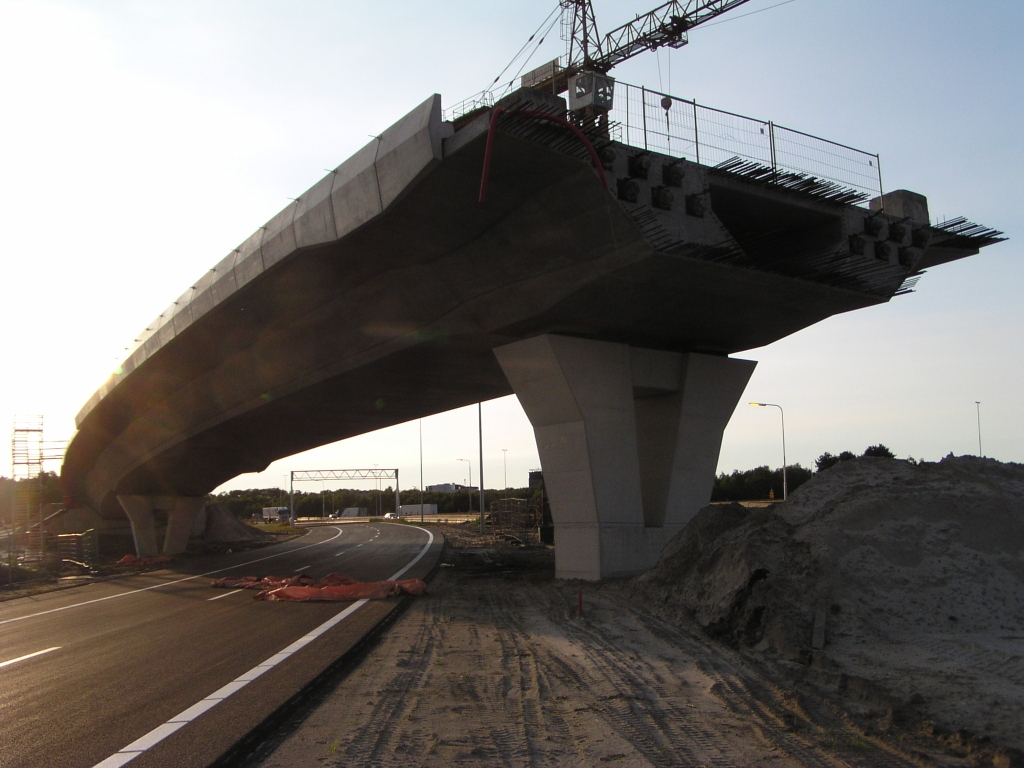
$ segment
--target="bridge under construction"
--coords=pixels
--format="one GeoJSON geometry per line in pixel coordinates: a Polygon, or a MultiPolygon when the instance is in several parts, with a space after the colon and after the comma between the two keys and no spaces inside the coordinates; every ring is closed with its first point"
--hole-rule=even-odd
{"type": "Polygon", "coordinates": [[[664,545],[710,498],[722,435],[756,363],[733,356],[770,343],[835,314],[883,303],[910,289],[922,271],[978,252],[1001,234],[962,219],[932,224],[925,196],[904,190],[883,193],[878,156],[779,126],[611,80],[599,67],[562,69],[552,63],[502,99],[479,97],[443,113],[440,95],[430,97],[307,190],[207,272],[147,328],[122,366],[80,411],[61,475],[70,497],[109,531],[131,528],[139,553],[174,552],[183,549],[207,493],[240,473],[260,471],[278,459],[316,446],[514,392],[534,426],[555,528],[556,566],[559,577],[593,579],[641,571],[655,563],[664,545]],[[569,90],[569,102],[558,95],[560,78],[569,90]]]}

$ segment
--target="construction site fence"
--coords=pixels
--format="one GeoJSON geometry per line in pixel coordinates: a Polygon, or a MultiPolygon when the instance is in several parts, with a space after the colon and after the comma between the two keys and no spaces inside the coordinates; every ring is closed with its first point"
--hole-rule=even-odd
{"type": "Polygon", "coordinates": [[[852,188],[871,197],[882,195],[882,183],[879,156],[767,121],[701,105],[694,100],[686,100],[639,86],[620,82],[615,83],[614,106],[609,116],[609,132],[612,139],[631,146],[676,157],[684,157],[704,165],[714,166],[738,157],[776,170],[800,173],[852,188]]]}

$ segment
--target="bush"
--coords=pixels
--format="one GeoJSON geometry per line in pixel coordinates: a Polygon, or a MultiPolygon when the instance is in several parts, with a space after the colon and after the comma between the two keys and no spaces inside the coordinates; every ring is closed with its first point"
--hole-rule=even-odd
{"type": "Polygon", "coordinates": [[[866,457],[895,458],[895,454],[883,444],[878,444],[867,448],[862,455],[866,457]]]}
{"type": "MultiPolygon", "coordinates": [[[[855,454],[849,451],[843,451],[837,456],[826,451],[818,457],[815,461],[817,471],[823,471],[833,466],[839,462],[857,458],[855,454]]],[[[889,448],[882,444],[879,444],[869,447],[863,452],[862,457],[870,457],[895,458],[895,455],[889,448]]]]}
{"type": "MultiPolygon", "coordinates": [[[[743,471],[736,470],[729,474],[723,473],[716,478],[712,493],[712,501],[745,501],[769,499],[774,491],[774,498],[781,500],[783,496],[783,475],[781,467],[773,470],[765,465],[751,470],[743,471]]],[[[788,491],[792,492],[812,476],[812,472],[798,463],[786,467],[786,484],[788,491]]]]}
{"type": "Polygon", "coordinates": [[[833,466],[841,461],[845,461],[851,459],[856,458],[852,452],[848,451],[843,451],[837,456],[826,451],[815,460],[816,470],[820,472],[825,470],[833,466]]]}

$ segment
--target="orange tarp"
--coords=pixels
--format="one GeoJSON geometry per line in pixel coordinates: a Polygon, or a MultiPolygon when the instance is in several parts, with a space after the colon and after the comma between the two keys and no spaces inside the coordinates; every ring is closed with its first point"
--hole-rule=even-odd
{"type": "Polygon", "coordinates": [[[426,584],[418,579],[364,583],[340,574],[330,574],[317,582],[305,575],[290,577],[226,577],[213,581],[211,586],[238,589],[255,589],[260,590],[254,599],[272,601],[340,601],[382,598],[404,594],[421,595],[426,592],[426,584]]]}

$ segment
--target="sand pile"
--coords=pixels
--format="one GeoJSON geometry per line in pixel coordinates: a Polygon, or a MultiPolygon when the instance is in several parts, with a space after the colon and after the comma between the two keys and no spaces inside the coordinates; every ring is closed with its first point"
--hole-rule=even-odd
{"type": "Polygon", "coordinates": [[[206,508],[206,525],[203,537],[203,543],[248,543],[274,540],[273,535],[250,526],[239,520],[224,510],[216,504],[208,504],[206,508]]]}
{"type": "Polygon", "coordinates": [[[779,663],[799,662],[837,678],[885,691],[896,700],[913,702],[926,717],[952,731],[963,728],[1001,744],[1024,749],[1024,466],[970,457],[948,458],[940,462],[913,464],[900,460],[865,458],[843,462],[815,476],[784,503],[767,510],[747,510],[738,505],[707,507],[668,545],[657,567],[634,580],[636,594],[665,614],[685,613],[716,638],[779,663]]]}

